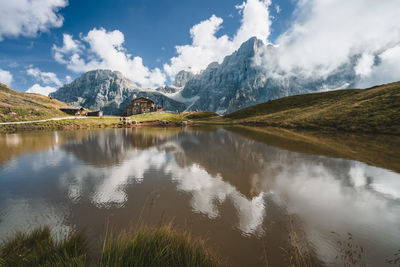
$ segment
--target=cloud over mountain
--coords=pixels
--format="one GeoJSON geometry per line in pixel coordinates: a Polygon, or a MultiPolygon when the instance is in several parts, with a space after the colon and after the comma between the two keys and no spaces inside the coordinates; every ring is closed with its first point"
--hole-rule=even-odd
{"type": "Polygon", "coordinates": [[[220,17],[213,15],[190,28],[191,43],[176,46],[176,55],[163,65],[162,69],[156,68],[152,69],[143,64],[143,59],[128,52],[124,44],[124,34],[118,30],[109,31],[103,28],[93,28],[86,35],[82,34],[77,37],[64,33],[62,45],[53,45],[54,59],[76,73],[97,69],[109,69],[119,71],[141,87],[153,88],[172,80],[179,71],[184,70],[199,73],[207,68],[211,62],[222,63],[223,59],[238,49],[241,44],[252,37],[256,37],[268,45],[258,51],[254,59],[255,65],[265,70],[263,79],[273,78],[276,83],[297,77],[322,81],[333,76],[339,77],[333,88],[354,85],[365,87],[379,83],[391,82],[400,79],[400,16],[398,16],[398,0],[388,0],[381,2],[373,0],[356,0],[352,1],[342,0],[301,0],[294,2],[295,8],[287,30],[282,32],[272,44],[269,39],[272,23],[269,7],[275,8],[277,15],[280,11],[275,2],[268,0],[247,0],[236,7],[241,17],[240,25],[232,36],[221,34],[224,20],[220,17]],[[332,75],[336,73],[343,73],[340,75],[332,75]]]}
{"type": "Polygon", "coordinates": [[[56,87],[48,86],[42,86],[38,84],[35,84],[29,88],[26,92],[27,93],[34,93],[43,95],[47,96],[51,93],[56,91],[57,89],[56,87]]]}
{"type": "Polygon", "coordinates": [[[221,63],[224,57],[230,54],[239,48],[242,43],[254,36],[264,41],[267,41],[270,31],[271,22],[269,12],[270,1],[248,0],[240,5],[236,6],[242,16],[240,27],[233,38],[229,37],[228,35],[216,36],[217,32],[222,28],[223,19],[214,15],[207,19],[193,26],[190,30],[192,40],[192,44],[176,46],[177,55],[171,59],[169,64],[164,64],[164,71],[172,78],[181,70],[191,71],[197,73],[204,69],[212,62],[217,62],[221,63]]]}
{"type": "Polygon", "coordinates": [[[145,66],[141,57],[130,54],[124,47],[124,34],[118,30],[108,31],[103,28],[94,28],[84,36],[74,39],[72,35],[64,34],[62,46],[53,45],[53,54],[56,61],[67,66],[71,70],[78,73],[98,69],[109,69],[119,71],[134,82],[143,87],[149,87],[153,88],[165,84],[167,75],[172,80],[180,70],[189,70],[193,72],[198,72],[204,69],[212,62],[216,61],[221,62],[223,58],[238,49],[243,42],[254,36],[266,41],[269,35],[271,22],[268,9],[271,1],[255,0],[248,0],[236,7],[242,16],[241,25],[233,37],[227,35],[215,36],[222,27],[223,19],[214,15],[209,18],[195,25],[190,29],[192,44],[188,45],[176,46],[177,56],[171,58],[170,63],[163,66],[163,71],[158,68],[151,69],[145,66]]]}
{"type": "Polygon", "coordinates": [[[400,47],[400,16],[398,16],[399,4],[397,0],[378,1],[372,0],[356,0],[352,1],[342,0],[329,1],[321,0],[303,0],[298,2],[295,12],[295,18],[288,30],[279,36],[276,42],[277,49],[273,49],[273,54],[266,50],[256,61],[259,65],[264,66],[267,72],[277,75],[297,75],[307,77],[325,77],[344,65],[351,63],[361,86],[367,86],[379,83],[388,82],[400,79],[400,61],[400,56],[397,51],[400,47]]]}
{"type": "Polygon", "coordinates": [[[150,69],[144,65],[141,57],[133,56],[127,52],[123,45],[125,40],[123,33],[118,30],[108,31],[103,28],[98,29],[94,28],[85,36],[81,36],[79,40],[74,40],[72,36],[67,34],[63,34],[63,46],[53,46],[54,57],[56,61],[67,66],[67,68],[75,72],[84,72],[97,69],[108,69],[120,71],[127,77],[136,83],[143,87],[155,87],[164,84],[165,80],[165,76],[159,68],[150,69]]]}

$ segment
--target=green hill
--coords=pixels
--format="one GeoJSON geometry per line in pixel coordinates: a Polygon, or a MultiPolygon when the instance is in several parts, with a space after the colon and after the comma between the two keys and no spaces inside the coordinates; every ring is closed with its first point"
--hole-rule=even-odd
{"type": "Polygon", "coordinates": [[[48,118],[65,116],[67,115],[58,109],[63,106],[67,106],[67,104],[63,102],[54,99],[50,99],[49,97],[37,94],[25,93],[18,92],[13,90],[9,88],[4,84],[0,84],[0,122],[24,121],[44,119],[48,118]]]}
{"type": "Polygon", "coordinates": [[[396,82],[367,89],[351,89],[317,93],[292,96],[283,98],[252,106],[232,113],[224,116],[226,120],[237,123],[275,126],[288,128],[311,129],[322,129],[351,132],[362,132],[396,134],[400,134],[400,82],[396,82]]]}

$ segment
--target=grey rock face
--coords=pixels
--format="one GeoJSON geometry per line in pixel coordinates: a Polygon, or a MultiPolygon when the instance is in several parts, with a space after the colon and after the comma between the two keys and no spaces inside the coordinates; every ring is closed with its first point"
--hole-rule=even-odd
{"type": "Polygon", "coordinates": [[[53,93],[50,96],[73,105],[85,107],[94,110],[102,110],[104,114],[113,115],[121,115],[125,111],[125,107],[129,105],[132,99],[141,96],[149,98],[153,100],[157,106],[162,106],[165,110],[176,111],[181,111],[185,109],[185,105],[169,98],[159,92],[152,90],[145,90],[140,88],[134,83],[124,77],[120,72],[108,70],[94,70],[83,74],[72,82],[63,86],[53,93]]]}
{"type": "Polygon", "coordinates": [[[216,62],[211,63],[204,71],[188,80],[184,88],[181,93],[184,98],[192,98],[197,96],[196,101],[189,105],[189,110],[205,110],[214,111],[220,113],[228,113],[248,106],[291,95],[308,93],[318,91],[327,86],[334,88],[342,86],[345,81],[354,81],[355,75],[353,70],[350,65],[343,66],[327,77],[323,78],[309,78],[298,76],[290,76],[283,73],[280,79],[271,75],[263,68],[254,64],[254,57],[260,49],[274,50],[273,46],[265,46],[263,42],[254,37],[242,44],[240,48],[232,54],[224,58],[223,62],[219,64],[216,62]]]}
{"type": "Polygon", "coordinates": [[[186,71],[182,70],[176,75],[175,80],[173,85],[177,87],[184,87],[189,80],[193,78],[194,74],[191,72],[186,71]]]}

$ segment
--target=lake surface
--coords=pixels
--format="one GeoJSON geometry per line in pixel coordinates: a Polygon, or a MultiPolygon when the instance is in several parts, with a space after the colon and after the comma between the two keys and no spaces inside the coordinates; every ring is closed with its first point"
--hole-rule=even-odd
{"type": "Polygon", "coordinates": [[[0,238],[4,238],[17,229],[22,230],[45,224],[53,226],[56,232],[67,232],[72,229],[85,230],[95,247],[108,229],[114,232],[133,227],[139,223],[154,225],[171,222],[178,228],[190,230],[193,234],[207,239],[207,244],[232,266],[278,266],[287,266],[291,247],[289,243],[291,234],[297,233],[298,243],[309,251],[315,266],[341,266],[340,256],[351,233],[351,244],[363,247],[362,260],[369,266],[393,266],[386,263],[400,247],[400,173],[352,160],[328,157],[315,154],[295,152],[281,148],[269,140],[263,141],[259,135],[255,138],[236,129],[210,127],[184,128],[166,128],[118,129],[29,133],[0,135],[0,238]]]}

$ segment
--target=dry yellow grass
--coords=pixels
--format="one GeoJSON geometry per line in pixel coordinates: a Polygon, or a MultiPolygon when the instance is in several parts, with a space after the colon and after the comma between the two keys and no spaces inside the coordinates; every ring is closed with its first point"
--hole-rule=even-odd
{"type": "Polygon", "coordinates": [[[324,129],[332,131],[381,133],[392,134],[400,134],[400,82],[363,89],[352,89],[310,94],[299,95],[278,99],[246,108],[232,113],[225,116],[226,121],[235,123],[264,125],[288,128],[307,129],[324,129]]]}
{"type": "Polygon", "coordinates": [[[23,93],[15,91],[9,88],[5,84],[0,84],[0,122],[25,121],[67,116],[68,115],[58,110],[63,106],[67,106],[67,104],[63,102],[41,95],[37,94],[23,93]]]}

